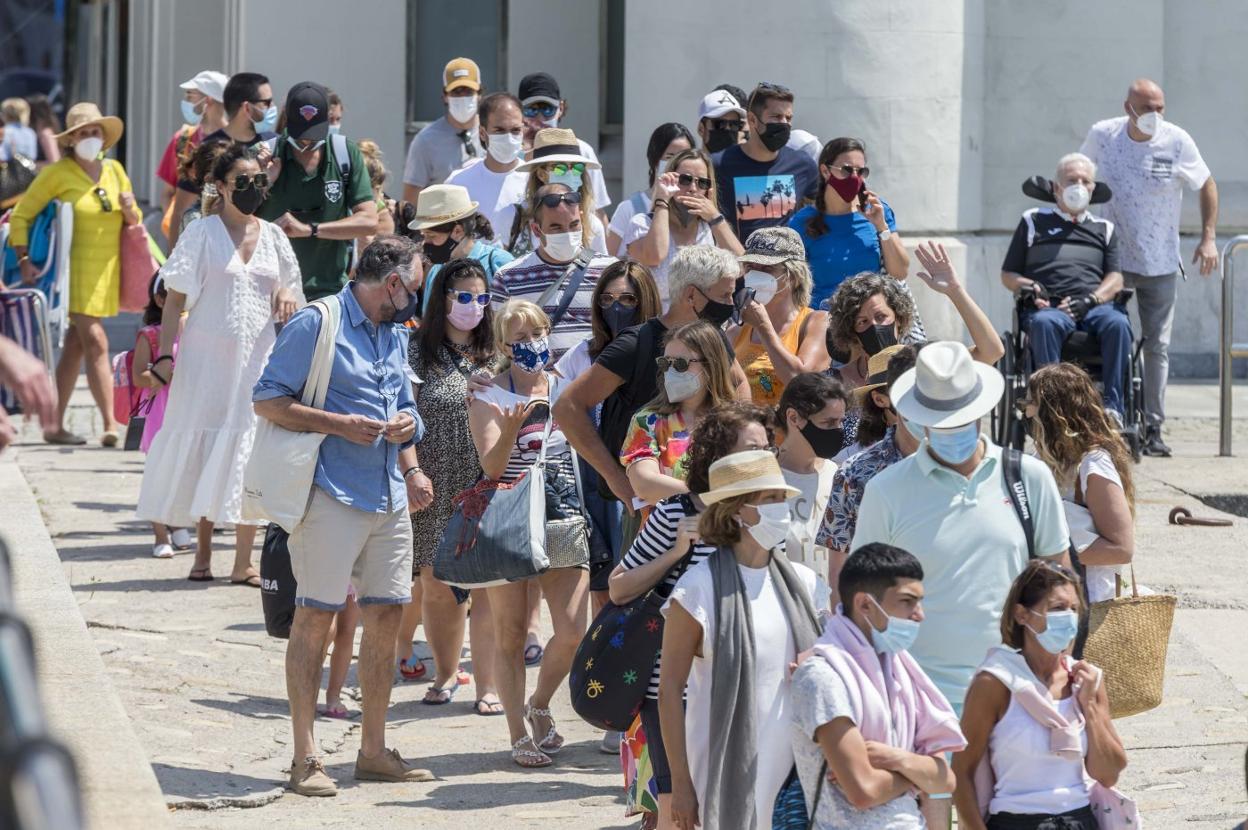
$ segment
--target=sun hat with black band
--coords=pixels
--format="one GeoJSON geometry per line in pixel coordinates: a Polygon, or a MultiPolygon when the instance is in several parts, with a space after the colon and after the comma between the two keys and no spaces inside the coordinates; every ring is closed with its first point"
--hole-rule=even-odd
{"type": "Polygon", "coordinates": [[[517,166],[517,170],[526,171],[545,164],[560,163],[582,163],[589,169],[600,169],[599,163],[583,155],[577,138],[572,130],[561,128],[548,128],[539,131],[535,136],[533,147],[526,161],[517,166]]]}
{"type": "Polygon", "coordinates": [[[1000,400],[1004,387],[1004,377],[994,367],[975,361],[962,343],[954,341],[939,341],[927,345],[918,353],[915,366],[896,380],[888,392],[893,406],[902,417],[915,424],[936,429],[961,427],[974,422],[990,412],[1000,400]]]}
{"type": "Polygon", "coordinates": [[[417,196],[416,215],[408,225],[409,230],[423,230],[433,228],[466,218],[477,212],[479,203],[470,200],[468,191],[465,187],[458,185],[439,184],[423,188],[417,196]]]}
{"type": "Polygon", "coordinates": [[[742,264],[776,265],[787,261],[806,258],[806,252],[800,236],[793,228],[782,226],[757,229],[750,234],[744,245],[744,253],[737,258],[742,264]]]}
{"type": "Polygon", "coordinates": [[[775,455],[770,450],[750,450],[727,455],[717,460],[709,468],[708,477],[711,490],[699,495],[703,502],[708,505],[740,495],[778,490],[785,492],[787,498],[799,495],[801,491],[789,484],[785,479],[775,455]]]}
{"type": "Polygon", "coordinates": [[[861,405],[870,391],[881,388],[887,383],[888,365],[892,356],[905,348],[905,344],[895,344],[884,348],[869,357],[867,367],[867,378],[864,384],[850,391],[851,396],[857,405],[861,405]]]}

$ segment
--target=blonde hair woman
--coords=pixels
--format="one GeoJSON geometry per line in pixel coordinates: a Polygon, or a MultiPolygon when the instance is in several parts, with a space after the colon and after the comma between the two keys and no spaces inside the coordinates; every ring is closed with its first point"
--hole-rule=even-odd
{"type": "Polygon", "coordinates": [[[551,128],[540,130],[537,134],[527,160],[516,167],[516,171],[529,173],[523,201],[518,205],[512,227],[508,235],[507,249],[516,259],[535,249],[531,226],[532,213],[528,206],[534,205],[539,188],[548,183],[562,183],[578,194],[583,233],[582,246],[602,256],[607,254],[605,229],[597,214],[589,171],[601,169],[598,162],[582,154],[575,134],[569,129],[551,128]]]}
{"type": "MultiPolygon", "coordinates": [[[[485,391],[477,393],[469,407],[469,427],[485,478],[506,482],[516,481],[538,458],[546,458],[547,519],[570,517],[582,513],[572,450],[558,425],[553,423],[544,443],[543,436],[562,386],[558,376],[550,372],[550,320],[536,304],[521,300],[510,300],[494,315],[493,330],[502,368],[485,391]]],[[[554,633],[545,647],[537,687],[525,703],[525,645],[528,622],[528,582],[520,581],[487,588],[494,624],[497,683],[510,734],[512,758],[521,767],[547,767],[564,743],[548,706],[565,679],[586,624],[588,562],[584,566],[554,567],[536,577],[550,612],[554,633]]]]}

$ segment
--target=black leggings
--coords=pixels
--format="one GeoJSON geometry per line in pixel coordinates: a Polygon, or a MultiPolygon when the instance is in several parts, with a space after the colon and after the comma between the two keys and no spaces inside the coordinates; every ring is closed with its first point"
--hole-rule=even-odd
{"type": "Polygon", "coordinates": [[[1044,814],[1019,814],[1004,812],[991,815],[987,823],[987,830],[1099,830],[1095,816],[1090,807],[1086,806],[1069,812],[1054,815],[1044,814]]]}

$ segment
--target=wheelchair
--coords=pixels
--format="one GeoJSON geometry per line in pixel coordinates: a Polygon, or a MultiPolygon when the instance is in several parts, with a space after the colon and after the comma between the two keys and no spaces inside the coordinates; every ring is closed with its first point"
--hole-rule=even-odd
{"type": "MultiPolygon", "coordinates": [[[[1034,370],[1028,336],[1020,324],[1020,314],[1024,302],[1030,302],[1030,296],[1021,296],[1014,306],[1012,329],[1001,333],[1004,355],[995,366],[1005,378],[1005,388],[1001,399],[991,413],[991,436],[998,445],[1023,450],[1027,437],[1021,403],[1026,397],[1029,377],[1034,370]]],[[[1145,431],[1145,417],[1143,405],[1142,339],[1133,339],[1129,360],[1122,379],[1123,399],[1123,422],[1120,432],[1135,461],[1140,461],[1145,431]]],[[[1076,331],[1068,336],[1061,348],[1061,361],[1075,363],[1088,372],[1094,382],[1101,383],[1104,370],[1099,341],[1090,332],[1076,331]]],[[[1037,175],[1023,183],[1023,192],[1028,196],[1044,201],[1054,202],[1046,179],[1037,175]]],[[[1113,299],[1113,305],[1125,313],[1127,305],[1135,293],[1132,289],[1123,289],[1113,299]]],[[[1092,198],[1093,203],[1108,201],[1110,197],[1109,188],[1098,182],[1092,198]]]]}

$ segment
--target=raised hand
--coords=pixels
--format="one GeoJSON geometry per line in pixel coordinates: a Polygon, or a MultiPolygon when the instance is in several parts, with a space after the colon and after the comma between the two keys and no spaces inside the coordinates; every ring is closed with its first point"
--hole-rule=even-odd
{"type": "Polygon", "coordinates": [[[962,288],[959,278],[944,246],[939,243],[928,241],[919,245],[915,250],[915,255],[923,269],[916,274],[923,283],[936,292],[946,295],[962,288]]]}

